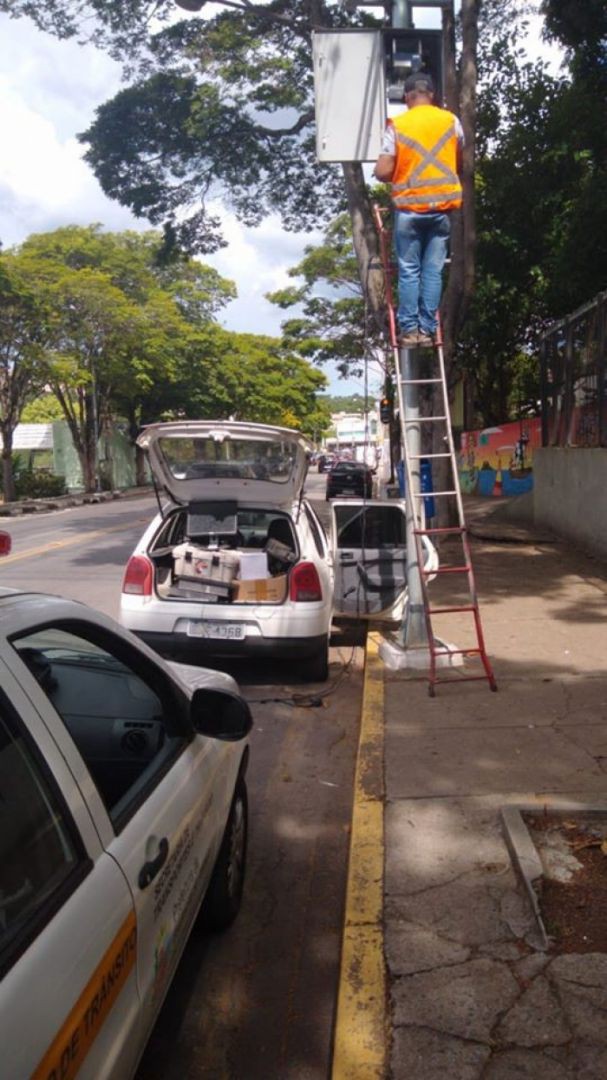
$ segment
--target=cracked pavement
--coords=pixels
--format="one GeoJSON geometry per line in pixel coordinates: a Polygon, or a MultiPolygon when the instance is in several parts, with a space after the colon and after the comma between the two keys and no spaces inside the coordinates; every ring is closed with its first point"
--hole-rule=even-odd
{"type": "MultiPolygon", "coordinates": [[[[606,807],[607,723],[607,636],[605,572],[601,564],[562,544],[538,547],[529,533],[529,543],[497,543],[495,538],[473,542],[473,553],[485,635],[500,690],[492,695],[484,682],[438,687],[436,699],[428,698],[426,683],[404,671],[385,672],[386,782],[385,952],[389,975],[390,1080],[605,1080],[607,1067],[607,954],[561,955],[537,951],[533,912],[513,869],[500,823],[500,807],[510,804],[592,804],[606,807]]],[[[463,648],[471,641],[465,614],[449,618],[448,639],[463,648]]]]}

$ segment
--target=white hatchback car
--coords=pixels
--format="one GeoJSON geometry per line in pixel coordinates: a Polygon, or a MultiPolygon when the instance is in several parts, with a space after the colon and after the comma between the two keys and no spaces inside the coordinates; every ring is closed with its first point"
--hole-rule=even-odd
{"type": "Polygon", "coordinates": [[[167,663],[111,620],[74,601],[0,588],[0,1042],[5,1080],[69,1080],[76,1075],[96,1080],[132,1077],[200,907],[208,925],[224,929],[234,918],[240,905],[246,856],[247,808],[245,777],[251,714],[230,676],[167,663]]]}
{"type": "MultiPolygon", "coordinates": [[[[313,506],[303,496],[311,445],[299,432],[273,426],[226,421],[182,421],[148,426],[137,441],[147,451],[161,510],[144,533],[129,560],[123,582],[119,620],[162,654],[200,661],[209,656],[260,657],[296,660],[298,674],[314,682],[327,679],[331,624],[335,614],[349,619],[400,619],[406,599],[405,507],[401,501],[336,500],[331,504],[332,524],[329,541],[313,506]]],[[[425,540],[428,571],[437,565],[436,550],[425,540]]]]}

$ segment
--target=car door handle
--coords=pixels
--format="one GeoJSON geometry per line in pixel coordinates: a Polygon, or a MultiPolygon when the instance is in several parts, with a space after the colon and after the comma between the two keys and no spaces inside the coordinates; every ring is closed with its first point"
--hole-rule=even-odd
{"type": "Polygon", "coordinates": [[[156,858],[145,863],[142,867],[139,873],[138,880],[139,888],[143,890],[147,887],[158,873],[166,861],[169,850],[169,843],[167,838],[162,838],[159,843],[159,849],[156,858]]]}

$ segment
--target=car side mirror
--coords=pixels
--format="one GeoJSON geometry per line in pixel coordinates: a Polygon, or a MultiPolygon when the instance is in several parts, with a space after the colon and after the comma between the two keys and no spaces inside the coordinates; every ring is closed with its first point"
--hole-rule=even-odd
{"type": "Polygon", "coordinates": [[[198,734],[225,741],[238,741],[246,737],[252,729],[253,723],[251,711],[246,701],[238,695],[226,691],[213,688],[200,687],[194,690],[190,706],[190,718],[193,726],[198,734]]]}
{"type": "Polygon", "coordinates": [[[12,543],[10,534],[0,530],[0,556],[9,555],[11,551],[12,543]]]}

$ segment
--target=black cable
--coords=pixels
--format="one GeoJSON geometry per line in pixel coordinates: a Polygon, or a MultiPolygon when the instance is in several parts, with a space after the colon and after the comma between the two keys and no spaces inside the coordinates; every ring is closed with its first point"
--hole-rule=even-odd
{"type": "Polygon", "coordinates": [[[249,705],[276,703],[297,707],[317,708],[321,706],[324,699],[332,695],[344,680],[353,663],[356,646],[352,646],[350,657],[343,666],[336,679],[323,690],[317,693],[294,693],[288,697],[250,698],[245,699],[249,705]]]}

